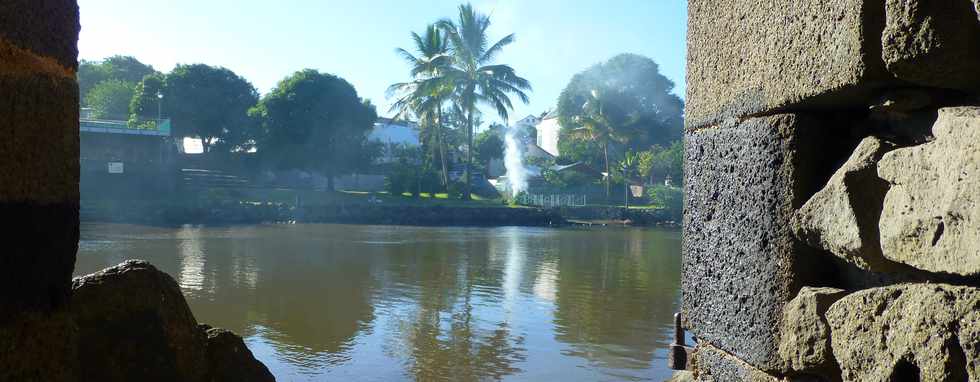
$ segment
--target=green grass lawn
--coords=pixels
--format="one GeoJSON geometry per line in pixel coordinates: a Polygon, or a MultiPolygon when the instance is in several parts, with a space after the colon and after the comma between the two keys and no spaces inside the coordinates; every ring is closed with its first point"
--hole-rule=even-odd
{"type": "Polygon", "coordinates": [[[313,205],[375,203],[382,205],[437,205],[463,207],[509,207],[502,199],[485,199],[473,194],[473,200],[467,201],[452,199],[445,193],[421,193],[417,198],[408,193],[400,195],[390,195],[386,192],[324,191],[282,189],[247,189],[228,192],[230,198],[238,198],[243,201],[250,202],[267,202],[293,204],[298,201],[304,205],[313,206],[313,205]]]}

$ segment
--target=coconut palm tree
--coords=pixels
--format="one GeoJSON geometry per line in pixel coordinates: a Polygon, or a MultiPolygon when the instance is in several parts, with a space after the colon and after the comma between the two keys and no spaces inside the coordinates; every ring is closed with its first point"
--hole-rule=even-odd
{"type": "Polygon", "coordinates": [[[609,95],[599,90],[593,89],[583,104],[581,115],[576,117],[575,123],[580,126],[569,131],[573,137],[594,141],[602,148],[605,169],[606,199],[610,199],[610,180],[611,176],[609,154],[610,145],[614,143],[624,143],[637,132],[634,126],[636,118],[617,123],[610,117],[606,110],[610,106],[607,99],[609,95]]]}
{"type": "Polygon", "coordinates": [[[388,90],[389,94],[397,94],[398,98],[391,107],[391,111],[396,112],[394,119],[404,118],[408,113],[414,114],[421,129],[431,129],[434,137],[441,163],[441,179],[443,186],[448,185],[448,173],[442,115],[442,106],[449,97],[452,89],[439,82],[429,80],[441,76],[449,65],[452,59],[449,53],[448,41],[445,35],[435,24],[430,24],[421,35],[412,31],[411,35],[417,56],[402,48],[397,48],[396,52],[409,64],[412,81],[390,85],[388,90]]]}
{"type": "Polygon", "coordinates": [[[504,122],[508,119],[508,112],[513,108],[510,96],[517,96],[522,102],[527,103],[528,99],[526,92],[531,90],[531,85],[527,80],[517,75],[514,69],[507,65],[493,63],[496,56],[506,46],[514,42],[515,38],[513,33],[490,45],[487,32],[490,21],[488,16],[476,12],[470,4],[459,5],[458,19],[454,21],[447,18],[436,23],[446,34],[450,43],[450,50],[453,58],[442,74],[431,80],[441,85],[427,85],[423,86],[441,89],[452,89],[454,100],[465,115],[467,148],[464,171],[465,180],[464,199],[470,199],[473,135],[473,118],[478,112],[477,103],[493,108],[504,122]]]}

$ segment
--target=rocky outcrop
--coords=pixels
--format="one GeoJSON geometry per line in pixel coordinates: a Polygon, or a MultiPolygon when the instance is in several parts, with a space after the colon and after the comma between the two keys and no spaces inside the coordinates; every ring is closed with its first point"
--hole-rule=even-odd
{"type": "Polygon", "coordinates": [[[953,89],[980,91],[980,37],[980,17],[977,10],[979,2],[975,0],[935,1],[928,0],[885,0],[886,23],[881,40],[883,45],[882,56],[888,70],[898,78],[921,85],[953,89]]]}
{"type": "Polygon", "coordinates": [[[200,329],[207,335],[207,360],[209,381],[264,382],[275,381],[274,377],[262,363],[255,359],[252,353],[246,346],[242,338],[227,330],[211,327],[207,325],[200,325],[200,329]]]}
{"type": "Polygon", "coordinates": [[[878,167],[878,175],[892,184],[886,195],[879,224],[882,250],[886,258],[927,271],[964,275],[980,275],[980,175],[980,107],[954,107],[941,109],[933,130],[935,141],[921,145],[892,151],[882,158],[878,167]]]}
{"type": "Polygon", "coordinates": [[[71,316],[77,326],[79,378],[86,381],[260,381],[274,380],[265,367],[253,357],[239,337],[224,330],[199,327],[177,284],[171,277],[144,261],[130,260],[121,264],[74,280],[71,316]]]}
{"type": "Polygon", "coordinates": [[[799,374],[803,373],[830,376],[839,375],[839,370],[833,357],[830,340],[830,329],[825,319],[824,315],[833,303],[847,294],[844,290],[833,288],[816,288],[804,287],[795,298],[786,305],[783,311],[783,318],[781,330],[782,335],[779,347],[779,353],[789,369],[794,373],[799,374]]]}
{"type": "Polygon", "coordinates": [[[896,269],[896,264],[883,256],[879,242],[878,223],[884,198],[889,184],[878,176],[877,163],[884,154],[893,149],[894,145],[874,137],[867,137],[860,142],[850,157],[832,176],[825,187],[810,198],[793,216],[792,224],[795,235],[810,245],[827,251],[863,269],[877,271],[889,271],[896,269]]]}
{"type": "Polygon", "coordinates": [[[182,295],[178,284],[169,276],[143,261],[130,260],[116,266],[74,280],[72,314],[79,328],[79,351],[82,380],[117,381],[140,380],[179,381],[204,381],[207,373],[206,352],[206,340],[182,295]]]}
{"type": "Polygon", "coordinates": [[[833,352],[842,370],[844,381],[885,382],[899,380],[943,381],[974,381],[980,379],[980,359],[977,317],[980,304],[980,288],[939,284],[904,284],[867,290],[848,295],[832,305],[826,315],[830,327],[833,352]]]}

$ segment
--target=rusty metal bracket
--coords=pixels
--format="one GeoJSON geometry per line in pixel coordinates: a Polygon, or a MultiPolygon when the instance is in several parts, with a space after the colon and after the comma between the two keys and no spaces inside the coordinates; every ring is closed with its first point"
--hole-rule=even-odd
{"type": "Polygon", "coordinates": [[[674,318],[674,336],[673,343],[669,344],[668,355],[668,368],[675,370],[693,370],[693,365],[691,360],[694,348],[685,345],[684,330],[681,325],[681,313],[675,313],[674,318]]]}

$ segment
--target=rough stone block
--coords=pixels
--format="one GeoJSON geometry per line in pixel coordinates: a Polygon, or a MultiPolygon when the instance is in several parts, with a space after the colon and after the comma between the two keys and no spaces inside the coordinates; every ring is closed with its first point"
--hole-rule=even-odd
{"type": "Polygon", "coordinates": [[[900,79],[926,86],[975,91],[980,91],[980,5],[980,0],[958,0],[936,1],[932,0],[885,0],[886,25],[882,37],[882,55],[888,70],[900,79]]]}
{"type": "Polygon", "coordinates": [[[980,158],[980,107],[953,107],[940,109],[933,130],[935,141],[917,146],[895,150],[884,155],[878,165],[878,175],[892,185],[884,198],[884,206],[879,224],[881,247],[886,258],[927,271],[963,275],[980,275],[980,209],[980,158]]]}
{"type": "Polygon", "coordinates": [[[825,187],[815,194],[793,215],[792,224],[795,235],[810,245],[823,249],[863,269],[878,272],[896,271],[899,265],[885,258],[880,249],[878,224],[885,195],[888,189],[888,182],[878,177],[877,163],[886,152],[895,149],[894,145],[874,137],[867,137],[861,141],[848,160],[834,174],[825,187]]]}
{"type": "Polygon", "coordinates": [[[980,342],[980,330],[977,319],[980,302],[980,288],[942,284],[902,284],[893,286],[864,290],[844,297],[832,305],[826,315],[831,331],[831,341],[834,355],[843,372],[842,376],[845,381],[885,382],[898,380],[925,381],[980,381],[980,354],[977,347],[980,342]]]}
{"type": "Polygon", "coordinates": [[[816,288],[804,287],[795,298],[784,307],[779,353],[792,371],[800,373],[806,373],[822,375],[839,375],[840,371],[833,357],[830,341],[830,329],[824,316],[832,304],[847,294],[844,290],[833,288],[816,288]]]}
{"type": "Polygon", "coordinates": [[[0,381],[36,381],[69,382],[78,381],[77,374],[79,367],[77,353],[77,329],[66,310],[60,310],[56,312],[25,312],[7,320],[4,325],[0,325],[0,381]]]}
{"type": "MultiPolygon", "coordinates": [[[[78,90],[73,71],[62,67],[49,58],[15,46],[0,35],[0,152],[0,214],[9,224],[4,233],[4,249],[0,256],[0,323],[23,311],[58,309],[67,299],[78,240],[78,182],[79,178],[78,117],[78,90]]],[[[0,18],[10,17],[19,3],[26,8],[26,1],[0,4],[0,18]]],[[[62,39],[77,39],[77,29],[74,35],[51,35],[50,30],[39,34],[62,39]]],[[[0,19],[0,29],[8,30],[20,24],[0,19]]]]}
{"type": "Polygon", "coordinates": [[[866,108],[873,90],[891,81],[881,58],[881,33],[884,23],[884,8],[880,1],[862,0],[797,1],[791,0],[762,1],[756,0],[693,0],[689,2],[686,125],[689,129],[711,125],[725,118],[757,115],[762,112],[824,108],[866,108]]]}
{"type": "Polygon", "coordinates": [[[710,345],[699,344],[695,350],[693,358],[695,373],[695,378],[699,381],[719,381],[768,382],[779,382],[779,378],[768,374],[721,350],[710,345]]]}
{"type": "Polygon", "coordinates": [[[821,277],[822,266],[804,263],[818,257],[808,255],[813,250],[794,238],[789,225],[792,214],[820,185],[820,180],[829,175],[818,175],[818,164],[824,161],[829,150],[822,140],[830,128],[817,119],[800,115],[785,114],[751,119],[735,125],[688,132],[685,137],[685,216],[683,234],[682,289],[682,308],[685,324],[697,337],[767,372],[785,368],[777,352],[783,307],[803,285],[821,285],[806,282],[821,277]]]}
{"type": "Polygon", "coordinates": [[[2,0],[0,4],[0,39],[4,38],[22,48],[30,50],[42,56],[50,57],[62,66],[73,70],[77,68],[77,44],[80,27],[77,0],[2,0]]]}

